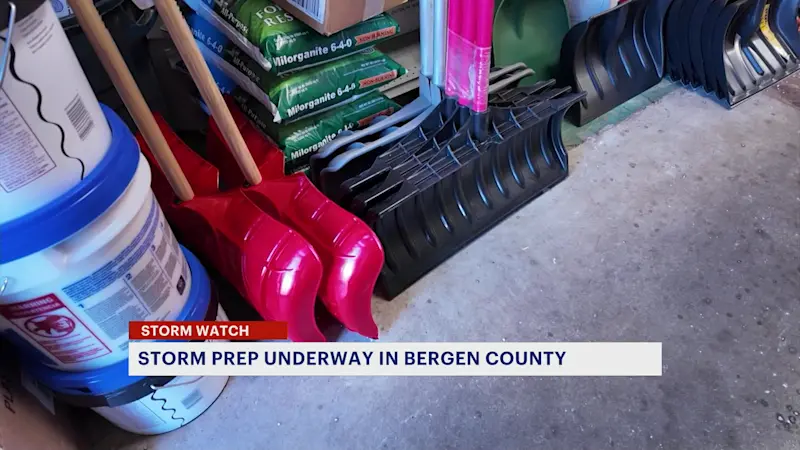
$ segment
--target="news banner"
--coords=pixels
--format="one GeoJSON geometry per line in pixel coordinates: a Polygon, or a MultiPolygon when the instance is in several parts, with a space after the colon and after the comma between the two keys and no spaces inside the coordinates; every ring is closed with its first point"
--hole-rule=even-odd
{"type": "Polygon", "coordinates": [[[295,343],[286,341],[288,328],[284,322],[130,322],[129,374],[135,376],[662,376],[662,344],[658,342],[357,342],[295,343]]]}

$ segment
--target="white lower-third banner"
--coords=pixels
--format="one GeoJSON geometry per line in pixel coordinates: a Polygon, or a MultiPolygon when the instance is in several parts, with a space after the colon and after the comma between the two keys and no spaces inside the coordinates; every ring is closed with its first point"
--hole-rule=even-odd
{"type": "Polygon", "coordinates": [[[662,343],[514,343],[510,342],[488,343],[332,343],[240,342],[142,342],[130,342],[129,374],[136,376],[662,376],[662,343]]]}

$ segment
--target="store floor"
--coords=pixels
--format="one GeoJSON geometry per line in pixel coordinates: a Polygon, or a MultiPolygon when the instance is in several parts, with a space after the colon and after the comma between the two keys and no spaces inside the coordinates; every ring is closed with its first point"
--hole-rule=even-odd
{"type": "Polygon", "coordinates": [[[729,111],[691,91],[679,89],[570,151],[571,176],[553,191],[536,200],[435,270],[391,303],[375,299],[375,314],[386,341],[663,341],[664,377],[652,378],[235,378],[208,412],[184,428],[163,436],[148,438],[112,433],[101,439],[96,448],[133,450],[424,449],[589,449],[770,449],[799,449],[800,397],[800,106],[800,77],[796,76],[729,111]]]}

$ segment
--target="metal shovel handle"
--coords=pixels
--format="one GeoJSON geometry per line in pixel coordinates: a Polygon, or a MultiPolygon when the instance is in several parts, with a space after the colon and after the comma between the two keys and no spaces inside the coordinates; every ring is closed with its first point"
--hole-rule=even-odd
{"type": "Polygon", "coordinates": [[[448,6],[448,0],[434,0],[434,20],[433,43],[434,64],[433,71],[433,83],[443,91],[445,84],[447,41],[447,28],[448,6]]]}
{"type": "Polygon", "coordinates": [[[420,74],[432,80],[436,86],[443,87],[444,83],[447,39],[447,10],[448,0],[420,0],[420,55],[421,63],[420,74]]]}

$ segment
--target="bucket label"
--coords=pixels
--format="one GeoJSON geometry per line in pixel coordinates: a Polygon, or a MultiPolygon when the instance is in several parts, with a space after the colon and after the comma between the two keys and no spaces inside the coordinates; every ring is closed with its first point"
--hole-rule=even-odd
{"type": "MultiPolygon", "coordinates": [[[[14,28],[6,73],[1,87],[0,110],[0,202],[0,222],[9,221],[27,214],[52,201],[87,177],[105,156],[112,139],[108,122],[50,1],[43,1],[34,11],[19,20],[14,28]]],[[[0,30],[0,43],[7,42],[7,30],[0,30]]]]}
{"type": "Polygon", "coordinates": [[[111,351],[84,323],[67,308],[55,294],[47,295],[29,300],[6,305],[0,305],[0,314],[13,324],[32,340],[36,342],[56,359],[65,364],[82,362],[108,355],[111,351]]]}
{"type": "MultiPolygon", "coordinates": [[[[151,197],[148,215],[142,228],[129,244],[114,258],[90,275],[67,286],[62,289],[72,302],[82,309],[114,343],[121,350],[127,349],[128,322],[136,320],[159,320],[168,315],[175,306],[166,300],[173,295],[184,297],[188,295],[190,275],[185,267],[185,259],[173,234],[154,198],[151,197]]],[[[182,301],[178,308],[184,307],[182,301]]]]}
{"type": "Polygon", "coordinates": [[[0,154],[0,187],[6,192],[12,192],[22,187],[46,174],[57,166],[14,104],[8,97],[4,91],[0,90],[0,146],[3,150],[0,154]]]}

